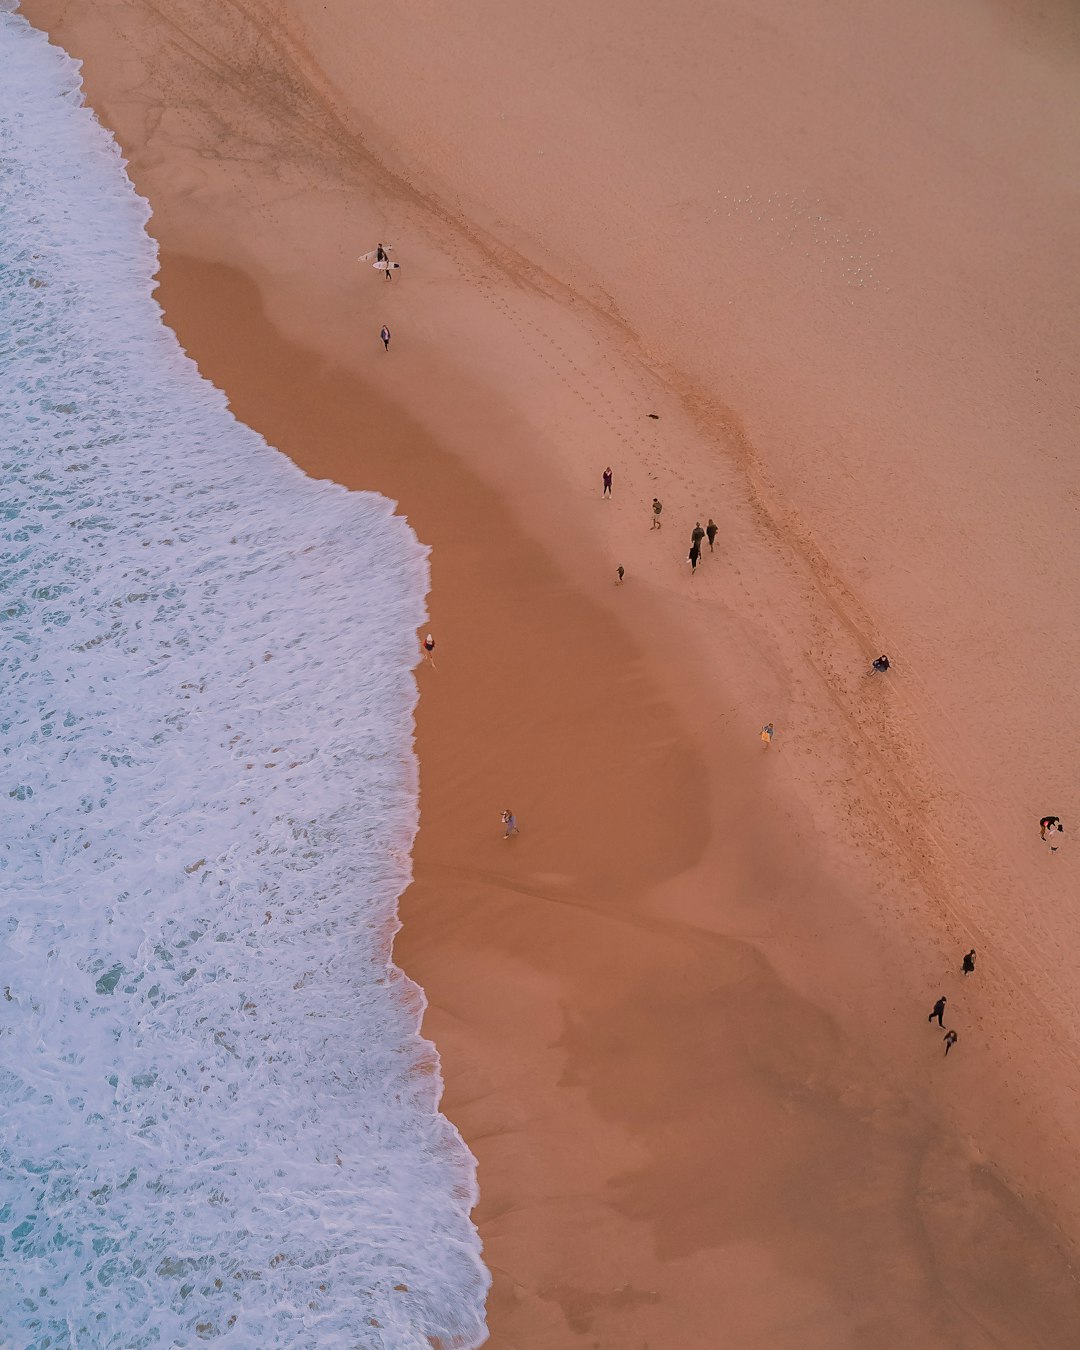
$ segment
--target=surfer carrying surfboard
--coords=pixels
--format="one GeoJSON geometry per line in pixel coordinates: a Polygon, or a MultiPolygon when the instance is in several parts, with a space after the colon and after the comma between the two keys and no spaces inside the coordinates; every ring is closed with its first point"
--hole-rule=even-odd
{"type": "Polygon", "coordinates": [[[377,248],[359,256],[359,261],[370,262],[374,269],[384,271],[387,282],[392,279],[391,273],[401,265],[390,260],[389,251],[393,246],[379,243],[376,247],[377,248]]]}

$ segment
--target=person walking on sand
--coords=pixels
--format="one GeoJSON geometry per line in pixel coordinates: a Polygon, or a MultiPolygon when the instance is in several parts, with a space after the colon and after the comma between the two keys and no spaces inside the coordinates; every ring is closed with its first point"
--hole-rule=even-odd
{"type": "Polygon", "coordinates": [[[971,949],[964,955],[962,965],[962,973],[965,974],[973,973],[975,969],[976,953],[975,949],[971,949]]]}
{"type": "Polygon", "coordinates": [[[931,1012],[928,1017],[928,1022],[932,1022],[936,1018],[941,1028],[944,1028],[943,1017],[947,1000],[943,994],[935,1003],[931,1012]]]}
{"type": "Polygon", "coordinates": [[[662,527],[660,518],[663,508],[661,503],[658,498],[654,496],[652,503],[653,520],[651,528],[658,529],[662,527]]]}
{"type": "Polygon", "coordinates": [[[518,828],[515,815],[508,809],[503,811],[501,818],[504,827],[504,840],[518,833],[518,828]]]}
{"type": "Polygon", "coordinates": [[[946,1057],[949,1052],[958,1039],[958,1035],[955,1030],[949,1030],[944,1037],[945,1051],[946,1057]]]}
{"type": "Polygon", "coordinates": [[[1063,832],[1063,828],[1059,818],[1054,815],[1049,815],[1040,819],[1040,830],[1041,838],[1047,843],[1052,854],[1058,850],[1063,832]]]}
{"type": "Polygon", "coordinates": [[[692,545],[696,547],[700,555],[701,542],[705,537],[705,531],[701,526],[698,520],[692,532],[692,545]]]}
{"type": "Polygon", "coordinates": [[[384,345],[384,349],[388,351],[391,335],[390,331],[385,324],[381,327],[379,336],[384,345]]]}
{"type": "Polygon", "coordinates": [[[696,570],[700,557],[700,548],[695,541],[689,550],[688,559],[690,563],[692,571],[692,575],[696,574],[696,570]]]}
{"type": "Polygon", "coordinates": [[[774,733],[773,723],[769,722],[762,727],[760,734],[760,738],[765,749],[769,749],[774,733]]]}
{"type": "Polygon", "coordinates": [[[713,520],[710,517],[705,531],[710,551],[713,552],[715,538],[718,532],[718,528],[713,520]]]}
{"type": "Polygon", "coordinates": [[[603,480],[603,491],[602,495],[606,498],[610,498],[612,494],[613,475],[610,466],[604,470],[602,478],[603,480]]]}
{"type": "Polygon", "coordinates": [[[624,581],[625,571],[624,566],[620,565],[617,568],[617,574],[616,585],[622,585],[624,581]]]}
{"type": "Polygon", "coordinates": [[[423,644],[424,655],[424,659],[429,662],[432,668],[435,669],[434,653],[436,644],[432,634],[430,632],[426,637],[423,644]]]}

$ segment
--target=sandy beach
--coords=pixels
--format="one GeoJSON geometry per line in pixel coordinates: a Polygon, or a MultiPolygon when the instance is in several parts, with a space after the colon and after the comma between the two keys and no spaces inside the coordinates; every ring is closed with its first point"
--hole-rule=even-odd
{"type": "Polygon", "coordinates": [[[342,0],[301,15],[275,0],[179,0],[165,15],[146,0],[24,0],[23,13],[81,61],[89,102],[117,136],[163,252],[159,298],[182,343],[238,414],[311,474],[390,495],[431,550],[437,669],[418,668],[421,826],[394,959],[423,989],[447,1087],[443,1106],[479,1160],[478,1223],[492,1275],[491,1346],[664,1348],[1072,1347],[1080,1324],[1080,992],[1076,980],[1078,641],[1077,282],[1080,29],[1066,8],[975,3],[884,12],[847,0],[807,13],[786,3],[610,7],[384,4],[378,21],[342,0]],[[691,528],[713,516],[720,531],[695,576],[685,562],[691,528]],[[402,263],[392,283],[356,259],[381,239],[402,263]],[[929,1008],[942,993],[960,1040],[947,1059],[929,1008]],[[1050,811],[1066,821],[1065,847],[1051,858],[1037,824],[1050,811]],[[501,840],[502,808],[517,812],[521,835],[501,840]],[[880,650],[894,660],[887,677],[865,675],[880,650]]]}

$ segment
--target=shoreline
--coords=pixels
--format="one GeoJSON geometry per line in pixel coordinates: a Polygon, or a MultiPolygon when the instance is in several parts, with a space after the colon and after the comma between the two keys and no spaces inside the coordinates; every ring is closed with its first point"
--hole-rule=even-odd
{"type": "MultiPolygon", "coordinates": [[[[878,987],[884,938],[906,932],[896,901],[913,878],[881,879],[819,828],[840,810],[834,798],[807,803],[806,789],[837,771],[822,742],[792,736],[791,664],[729,573],[707,560],[691,594],[671,592],[682,498],[662,446],[617,464],[615,501],[595,504],[574,482],[592,483],[627,431],[622,405],[661,407],[661,427],[689,431],[693,420],[639,368],[644,388],[628,392],[620,359],[567,395],[554,386],[528,394],[547,353],[589,344],[580,315],[520,293],[500,300],[506,276],[454,273],[429,235],[386,300],[369,294],[380,279],[349,276],[362,304],[412,306],[382,370],[345,336],[352,319],[324,279],[304,306],[297,276],[237,267],[226,215],[201,223],[198,241],[218,265],[182,256],[194,237],[191,200],[167,188],[169,156],[121,138],[164,245],[159,297],[183,344],[241,417],[310,473],[390,495],[433,551],[432,607],[439,671],[418,670],[421,825],[394,960],[429,996],[424,1033],[436,1043],[446,1078],[444,1108],[480,1161],[478,1221],[496,1283],[490,1307],[493,1345],[623,1344],[632,1332],[655,1346],[711,1346],[722,1309],[730,1344],[823,1345],[982,1344],[955,1309],[974,1308],[1015,1345],[1049,1344],[1075,1293],[1049,1224],[1010,1195],[995,1165],[932,1092],[920,1098],[915,964],[940,947],[941,933],[912,935],[912,952],[887,955],[891,989],[878,987]],[[582,400],[611,436],[593,466],[552,448],[567,430],[578,444],[582,400]],[[640,518],[650,473],[668,470],[663,554],[640,518]],[[440,445],[400,407],[417,379],[425,389],[424,421],[453,429],[440,445]],[[875,1038],[867,1050],[840,1025],[856,1000],[875,1038]],[[522,838],[502,845],[497,814],[507,804],[520,816],[522,838]],[[868,1248],[888,1272],[849,1286],[868,1248]],[[763,759],[755,726],[775,718],[781,738],[763,759]],[[484,329],[475,316],[478,286],[502,314],[484,329]],[[513,330],[534,347],[497,360],[513,330]],[[1017,1253],[1034,1244],[1045,1269],[1018,1267],[1017,1253]],[[611,560],[626,556],[630,580],[616,592],[611,560]],[[467,338],[476,349],[445,361],[443,347],[467,338]],[[455,334],[439,328],[459,303],[466,318],[455,334]],[[631,519],[645,532],[616,555],[631,519]],[[720,653],[728,695],[709,677],[720,653]],[[882,912],[860,899],[875,884],[882,912]],[[974,1236],[984,1269],[970,1267],[974,1236]]],[[[94,107],[131,77],[90,41],[86,72],[94,107]]],[[[260,178],[256,169],[231,207],[240,238],[260,178]]],[[[985,1067],[973,1056],[953,1076],[953,1091],[969,1094],[985,1067]]],[[[744,517],[723,515],[728,555],[749,538],[744,517]]],[[[1000,1086],[1003,1119],[982,1131],[982,1144],[1018,1124],[1000,1086]]],[[[749,559],[760,582],[770,550],[757,544],[749,559]]],[[[284,243],[295,242],[295,215],[277,225],[284,243]]],[[[775,564],[767,578],[778,591],[788,576],[775,564]]],[[[805,601],[795,587],[782,623],[805,601]]]]}

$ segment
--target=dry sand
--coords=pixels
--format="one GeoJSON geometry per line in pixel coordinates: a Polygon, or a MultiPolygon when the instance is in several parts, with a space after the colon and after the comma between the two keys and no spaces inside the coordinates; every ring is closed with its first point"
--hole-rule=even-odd
{"type": "Polygon", "coordinates": [[[1080,44],[1067,7],[826,4],[547,5],[387,3],[372,11],[341,0],[290,13],[279,3],[29,0],[23,11],[82,59],[90,102],[119,137],[164,249],[161,299],[184,344],[242,417],[312,473],[392,495],[432,550],[438,671],[419,671],[422,823],[396,960],[425,987],[447,1085],[444,1107],[478,1155],[493,1346],[707,1348],[1070,1347],[1078,1342],[1080,1019],[1075,850],[1051,859],[1037,838],[1042,813],[1076,814],[1077,530],[1077,162],[1080,44]],[[695,518],[719,522],[719,545],[691,581],[684,558],[695,518]],[[947,1062],[925,1014],[942,991],[961,1040],[947,1062]],[[390,285],[354,259],[384,237],[404,264],[390,285]],[[886,681],[862,675],[882,647],[896,662],[886,681]],[[504,845],[497,815],[510,804],[523,833],[504,845]],[[648,529],[652,494],[665,501],[664,530],[648,529]],[[616,497],[600,500],[600,471],[612,464],[616,497]],[[976,976],[957,973],[969,945],[980,949],[976,976]],[[766,719],[779,730],[768,752],[756,735],[766,719]]]}

